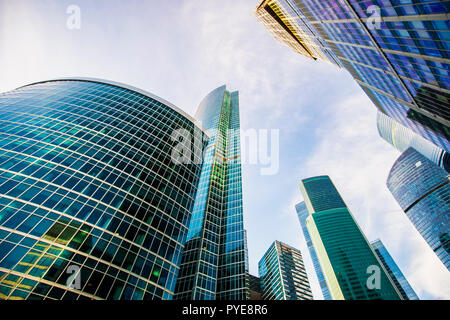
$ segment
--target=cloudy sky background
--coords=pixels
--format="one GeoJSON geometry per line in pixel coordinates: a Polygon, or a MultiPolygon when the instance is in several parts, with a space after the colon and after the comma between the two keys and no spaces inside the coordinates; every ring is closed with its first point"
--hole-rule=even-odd
{"type": "Polygon", "coordinates": [[[241,129],[280,129],[279,170],[276,175],[266,176],[260,174],[261,165],[243,164],[244,219],[247,230],[251,274],[257,274],[257,262],[274,240],[281,240],[302,250],[315,299],[322,297],[296,214],[294,205],[302,200],[298,185],[299,179],[326,174],[331,177],[369,240],[381,239],[421,299],[450,299],[450,278],[447,270],[410,223],[388,190],[385,183],[389,171],[399,153],[378,136],[376,125],[376,108],[346,71],[329,64],[306,59],[273,40],[252,14],[258,0],[172,0],[168,1],[108,0],[87,1],[83,0],[0,0],[0,93],[35,81],[74,76],[102,78],[132,85],[154,93],[193,115],[203,96],[224,83],[229,90],[240,90],[241,129]],[[68,15],[65,10],[73,3],[81,8],[81,30],[69,30],[66,26],[68,15]]]}

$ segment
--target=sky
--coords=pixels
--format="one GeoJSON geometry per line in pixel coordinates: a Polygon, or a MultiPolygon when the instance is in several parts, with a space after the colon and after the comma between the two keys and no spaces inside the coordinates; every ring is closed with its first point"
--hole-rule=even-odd
{"type": "Polygon", "coordinates": [[[380,238],[421,299],[450,299],[450,278],[447,270],[412,225],[386,187],[386,180],[390,169],[400,153],[378,136],[376,125],[376,108],[348,72],[325,62],[309,60],[274,40],[253,15],[258,0],[173,0],[167,1],[139,0],[0,0],[0,93],[37,81],[66,77],[94,77],[120,82],[146,90],[172,103],[193,116],[203,96],[225,83],[228,90],[239,90],[241,125],[242,130],[257,129],[279,130],[279,169],[275,175],[261,175],[261,164],[243,163],[243,191],[245,228],[247,229],[250,272],[257,275],[257,263],[275,239],[301,249],[315,300],[323,299],[294,207],[302,198],[298,185],[300,179],[329,174],[369,241],[380,238]],[[80,7],[80,29],[69,29],[67,9],[71,4],[80,7]]]}

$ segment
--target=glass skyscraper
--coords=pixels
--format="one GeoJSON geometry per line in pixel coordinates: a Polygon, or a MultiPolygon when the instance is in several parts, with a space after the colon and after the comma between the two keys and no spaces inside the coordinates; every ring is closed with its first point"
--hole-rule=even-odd
{"type": "Polygon", "coordinates": [[[301,180],[300,187],[309,215],[306,220],[306,225],[330,294],[333,300],[351,300],[374,299],[397,300],[400,296],[387,273],[332,182],[328,176],[320,176],[301,180]],[[375,269],[379,282],[379,286],[373,286],[370,281],[375,269]]]}
{"type": "Polygon", "coordinates": [[[301,202],[295,206],[298,216],[300,223],[306,242],[313,264],[319,283],[323,296],[325,300],[331,300],[331,296],[328,289],[324,276],[320,267],[319,261],[312,242],[309,232],[306,226],[306,220],[309,215],[305,202],[301,202]]]}
{"type": "Polygon", "coordinates": [[[448,30],[450,26],[448,15],[450,8],[450,2],[429,0],[417,1],[375,0],[370,1],[348,0],[263,0],[256,9],[256,16],[275,38],[308,58],[324,60],[347,69],[380,111],[427,139],[444,150],[449,151],[450,95],[449,58],[450,40],[448,30]]]}
{"type": "Polygon", "coordinates": [[[436,254],[445,266],[450,270],[450,175],[443,169],[439,167],[413,148],[408,148],[397,160],[394,164],[389,174],[387,181],[387,186],[402,209],[418,231],[436,254]]]}
{"type": "Polygon", "coordinates": [[[400,269],[391,256],[384,245],[381,240],[378,239],[370,243],[372,247],[393,281],[397,289],[401,295],[404,300],[420,300],[416,294],[403,274],[400,269]]]}
{"type": "Polygon", "coordinates": [[[180,263],[201,171],[203,143],[192,145],[174,140],[171,133],[179,129],[205,137],[207,133],[194,124],[194,119],[169,103],[145,91],[121,84],[102,80],[81,78],[39,82],[0,94],[0,299],[123,299],[127,300],[172,299],[180,263]],[[180,143],[192,149],[192,162],[178,165],[172,161],[172,149],[180,143]]]}
{"type": "Polygon", "coordinates": [[[195,200],[193,212],[176,287],[175,299],[204,300],[244,300],[249,298],[248,259],[247,254],[246,235],[243,223],[242,189],[239,110],[239,96],[237,91],[229,92],[224,85],[208,94],[200,104],[196,113],[196,117],[208,131],[211,137],[206,148],[198,190],[195,200]]]}
{"type": "Polygon", "coordinates": [[[450,172],[450,155],[445,151],[408,128],[402,125],[393,119],[378,111],[377,118],[377,123],[378,131],[381,137],[402,153],[410,147],[412,147],[437,165],[443,168],[448,172],[450,172]]]}
{"type": "Polygon", "coordinates": [[[263,298],[265,300],[312,300],[313,298],[303,261],[301,253],[299,250],[279,241],[274,241],[267,251],[258,263],[260,281],[261,279],[263,298]]]}

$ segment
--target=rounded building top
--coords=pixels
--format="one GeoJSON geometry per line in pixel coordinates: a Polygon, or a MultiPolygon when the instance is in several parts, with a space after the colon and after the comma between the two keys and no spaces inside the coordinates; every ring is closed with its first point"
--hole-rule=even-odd
{"type": "Polygon", "coordinates": [[[209,137],[209,135],[207,132],[199,122],[199,121],[178,107],[162,98],[149,92],[139,88],[129,85],[118,82],[97,78],[84,77],[65,77],[63,78],[53,79],[34,82],[17,88],[17,89],[37,84],[49,82],[64,81],[80,81],[96,83],[109,85],[125,89],[141,94],[157,101],[169,107],[177,112],[182,115],[193,123],[204,133],[209,137]]]}

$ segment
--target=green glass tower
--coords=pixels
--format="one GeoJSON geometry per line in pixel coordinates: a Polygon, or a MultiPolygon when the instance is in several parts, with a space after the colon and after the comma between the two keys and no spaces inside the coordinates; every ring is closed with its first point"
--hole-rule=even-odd
{"type": "Polygon", "coordinates": [[[225,86],[221,86],[206,96],[199,106],[195,117],[200,121],[211,137],[205,150],[202,171],[186,242],[175,292],[175,299],[190,300],[245,300],[249,298],[248,260],[247,256],[246,235],[243,224],[242,189],[239,124],[239,96],[237,91],[229,92],[225,86]]]}
{"type": "Polygon", "coordinates": [[[300,186],[309,214],[306,223],[309,232],[329,291],[333,300],[358,300],[365,299],[370,300],[375,299],[394,300],[401,299],[399,294],[383,266],[377,257],[365,236],[359,227],[333,183],[328,176],[320,176],[301,180],[300,186]]]}

